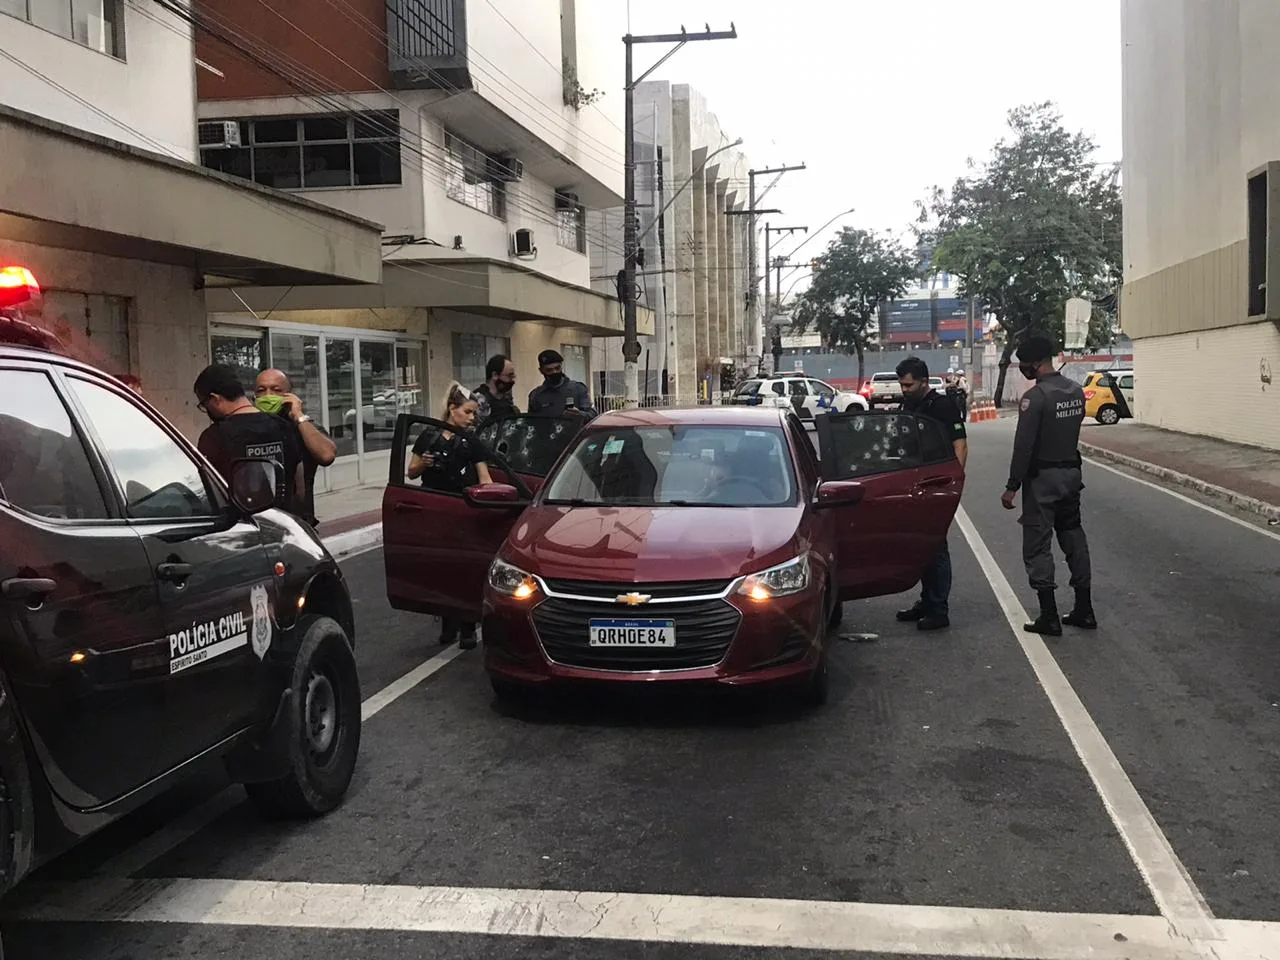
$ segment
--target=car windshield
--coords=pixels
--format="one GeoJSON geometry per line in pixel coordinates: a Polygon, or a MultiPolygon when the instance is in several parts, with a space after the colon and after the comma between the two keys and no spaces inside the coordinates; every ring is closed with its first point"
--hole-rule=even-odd
{"type": "Polygon", "coordinates": [[[785,506],[794,503],[795,486],[790,454],[781,429],[712,425],[628,427],[592,430],[584,434],[547,484],[544,503],[578,505],[647,505],[733,507],[785,506]]]}

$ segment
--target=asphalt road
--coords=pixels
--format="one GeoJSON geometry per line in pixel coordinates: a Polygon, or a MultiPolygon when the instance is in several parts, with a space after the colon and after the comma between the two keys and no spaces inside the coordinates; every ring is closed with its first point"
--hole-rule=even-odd
{"type": "MultiPolygon", "coordinates": [[[[926,636],[893,621],[904,597],[848,605],[835,655],[832,703],[811,713],[774,701],[655,696],[583,697],[509,716],[494,703],[476,653],[458,654],[367,720],[358,775],[345,806],[320,822],[283,826],[261,822],[237,789],[216,781],[191,784],[40,872],[3,909],[9,960],[121,960],[147,957],[328,958],[784,958],[799,960],[857,950],[872,955],[1199,957],[1206,943],[1253,958],[1280,953],[1280,846],[1275,842],[1280,761],[1280,669],[1273,612],[1280,571],[1280,537],[1241,518],[1230,519],[1099,465],[1086,467],[1085,518],[1091,539],[1100,630],[1035,645],[1010,627],[1034,601],[1020,564],[1020,527],[998,503],[1013,428],[1003,421],[974,426],[963,516],[950,537],[955,569],[951,630],[926,636]]],[[[361,679],[368,698],[438,653],[431,620],[391,612],[384,601],[380,552],[376,550],[344,562],[357,602],[361,679]]]]}

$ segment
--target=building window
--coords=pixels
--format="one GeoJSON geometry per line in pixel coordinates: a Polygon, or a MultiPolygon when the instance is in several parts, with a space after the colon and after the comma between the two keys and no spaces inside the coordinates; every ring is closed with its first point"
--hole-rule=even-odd
{"type": "Polygon", "coordinates": [[[489,337],[479,334],[459,333],[455,332],[452,336],[453,342],[453,373],[456,380],[469,389],[473,389],[485,382],[485,368],[489,357],[499,354],[511,356],[510,339],[498,337],[489,337]]]}
{"type": "Polygon", "coordinates": [[[446,193],[449,198],[499,219],[506,220],[506,192],[504,183],[493,178],[491,170],[491,158],[481,150],[446,131],[445,135],[446,159],[446,193]]]}
{"type": "Polygon", "coordinates": [[[557,241],[560,246],[584,255],[587,251],[586,230],[586,208],[578,203],[575,196],[556,191],[555,204],[557,228],[557,241]]]}
{"type": "Polygon", "coordinates": [[[119,58],[124,57],[123,30],[123,0],[0,0],[0,12],[28,21],[34,25],[102,53],[119,58]]]}
{"type": "Polygon", "coordinates": [[[209,168],[278,189],[312,189],[396,185],[401,183],[401,147],[399,117],[397,109],[353,114],[323,115],[232,121],[238,125],[238,136],[228,138],[223,131],[227,120],[201,122],[201,163],[209,168]]]}
{"type": "Polygon", "coordinates": [[[564,358],[562,370],[569,379],[584,383],[588,383],[588,362],[587,353],[588,349],[585,345],[562,343],[559,351],[564,358]]]}

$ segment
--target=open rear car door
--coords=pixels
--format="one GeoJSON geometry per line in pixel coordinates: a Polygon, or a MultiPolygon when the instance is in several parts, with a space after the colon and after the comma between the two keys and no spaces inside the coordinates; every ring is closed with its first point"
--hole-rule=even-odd
{"type": "Polygon", "coordinates": [[[936,421],[903,413],[863,413],[827,414],[816,417],[823,481],[852,481],[863,488],[860,502],[830,510],[838,547],[837,562],[840,601],[905,592],[917,584],[944,541],[959,504],[965,477],[946,430],[936,421]]]}
{"type": "Polygon", "coordinates": [[[402,414],[397,418],[388,479],[382,506],[384,557],[388,601],[393,608],[479,621],[484,584],[489,565],[522,512],[550,470],[585,422],[581,417],[520,416],[484,424],[476,433],[494,455],[488,461],[494,488],[474,488],[466,495],[428,487],[406,475],[412,449],[423,432],[448,430],[446,423],[429,417],[402,414]],[[499,484],[516,488],[503,490],[504,498],[491,498],[499,484]]]}

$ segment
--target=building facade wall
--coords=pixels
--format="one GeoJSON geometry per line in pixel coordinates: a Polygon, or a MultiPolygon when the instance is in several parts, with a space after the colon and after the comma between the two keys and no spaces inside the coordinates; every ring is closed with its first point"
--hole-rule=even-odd
{"type": "Polygon", "coordinates": [[[70,339],[77,354],[114,375],[128,373],[140,378],[146,397],[187,436],[194,439],[208,422],[196,409],[192,388],[196,376],[209,360],[204,295],[197,288],[199,279],[191,269],[0,239],[0,263],[21,263],[33,272],[45,291],[43,322],[70,339]],[[126,320],[120,336],[106,336],[95,313],[111,307],[126,320]]]}
{"type": "Polygon", "coordinates": [[[196,130],[193,122],[196,78],[190,26],[153,3],[141,10],[130,3],[121,3],[124,24],[122,57],[113,56],[0,12],[0,32],[6,52],[26,66],[0,57],[0,102],[17,109],[138,148],[189,161],[196,160],[196,130]]]}
{"type": "Polygon", "coordinates": [[[1135,402],[1137,418],[1163,427],[1280,448],[1280,397],[1270,383],[1270,366],[1280,360],[1280,336],[1274,323],[1248,321],[1247,178],[1253,170],[1280,158],[1280,125],[1274,122],[1274,104],[1280,96],[1280,76],[1274,69],[1274,51],[1280,40],[1280,7],[1268,0],[1224,0],[1210,5],[1192,0],[1124,0],[1122,6],[1124,119],[1125,279],[1120,315],[1121,329],[1134,339],[1135,368],[1143,380],[1135,402]],[[1188,402],[1188,383],[1228,378],[1240,387],[1252,412],[1250,418],[1229,417],[1228,408],[1239,410],[1243,394],[1235,389],[1221,399],[1199,396],[1188,402]]]}

